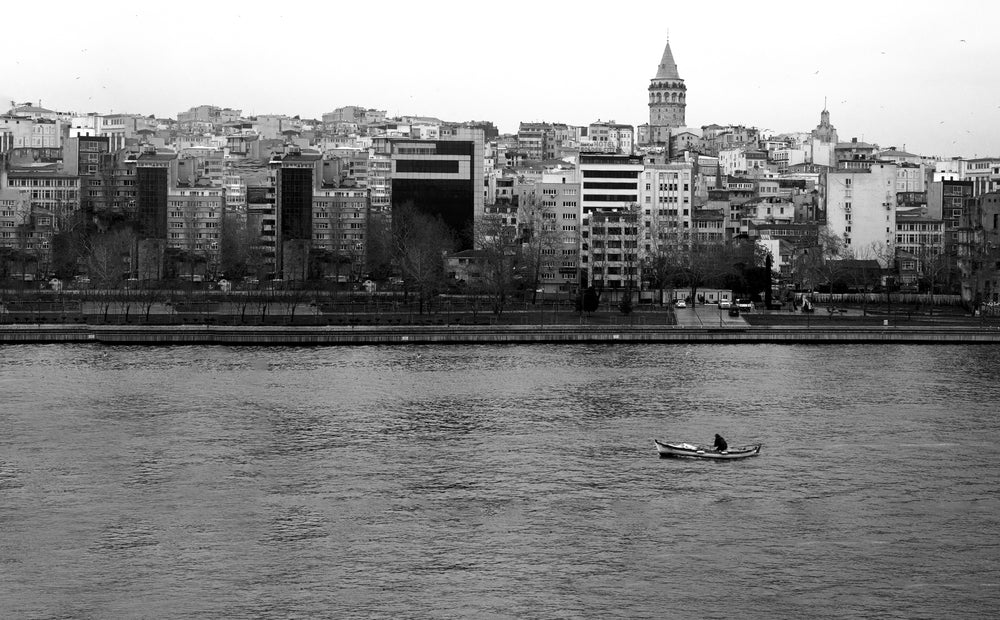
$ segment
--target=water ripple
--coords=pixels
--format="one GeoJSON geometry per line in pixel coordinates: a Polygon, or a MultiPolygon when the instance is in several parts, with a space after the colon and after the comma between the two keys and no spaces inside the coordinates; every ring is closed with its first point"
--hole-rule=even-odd
{"type": "Polygon", "coordinates": [[[994,488],[1000,469],[992,450],[1000,438],[994,403],[1000,402],[1000,349],[992,347],[618,346],[554,346],[292,348],[23,346],[0,349],[0,529],[0,564],[12,575],[0,595],[0,607],[8,617],[228,617],[441,617],[641,618],[666,615],[732,616],[734,603],[745,617],[801,617],[803,611],[829,617],[963,617],[987,615],[1000,605],[1000,498],[994,488]],[[651,438],[707,443],[717,431],[735,444],[764,442],[761,457],[726,463],[657,459],[651,438]]]}

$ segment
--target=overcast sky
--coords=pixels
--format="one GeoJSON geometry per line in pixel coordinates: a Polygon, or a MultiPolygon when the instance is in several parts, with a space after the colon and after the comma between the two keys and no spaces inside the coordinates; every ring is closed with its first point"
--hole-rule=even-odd
{"type": "Polygon", "coordinates": [[[744,124],[774,133],[812,130],[825,101],[841,140],[856,138],[925,155],[1000,157],[1000,39],[995,33],[1000,7],[996,0],[791,2],[667,1],[570,2],[509,0],[496,2],[443,1],[405,2],[220,2],[173,0],[167,3],[125,2],[18,4],[3,8],[3,69],[0,73],[0,101],[30,101],[58,111],[128,112],[170,117],[201,103],[242,109],[245,114],[280,113],[316,118],[344,104],[384,109],[389,115],[426,115],[453,121],[490,120],[503,132],[515,132],[520,121],[546,121],[582,125],[601,119],[636,125],[648,122],[647,92],[668,36],[680,74],[688,87],[687,125],[744,124]]]}

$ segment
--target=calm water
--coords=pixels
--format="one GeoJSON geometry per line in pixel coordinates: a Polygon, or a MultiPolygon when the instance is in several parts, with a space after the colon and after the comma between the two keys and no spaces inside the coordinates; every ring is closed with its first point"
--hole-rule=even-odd
{"type": "Polygon", "coordinates": [[[1000,610],[999,347],[891,346],[617,346],[278,348],[105,348],[94,346],[17,346],[0,348],[0,616],[7,618],[434,618],[868,617],[984,617],[1000,610]],[[761,457],[725,464],[657,458],[652,438],[707,442],[717,431],[734,444],[764,442],[761,457]]]}

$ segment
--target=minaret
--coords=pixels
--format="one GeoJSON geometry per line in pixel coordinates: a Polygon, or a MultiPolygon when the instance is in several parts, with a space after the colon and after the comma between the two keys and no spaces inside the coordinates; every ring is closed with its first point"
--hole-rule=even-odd
{"type": "Polygon", "coordinates": [[[670,139],[670,128],[685,127],[686,87],[678,72],[668,38],[656,75],[651,81],[649,88],[649,100],[650,118],[649,123],[650,141],[655,144],[668,144],[670,139]]]}

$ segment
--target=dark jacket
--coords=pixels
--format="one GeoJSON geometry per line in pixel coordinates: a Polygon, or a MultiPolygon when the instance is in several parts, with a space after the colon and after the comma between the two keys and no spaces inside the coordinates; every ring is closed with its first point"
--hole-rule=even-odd
{"type": "Polygon", "coordinates": [[[721,435],[715,434],[715,441],[712,447],[716,448],[720,452],[728,450],[728,445],[725,439],[721,435]]]}

